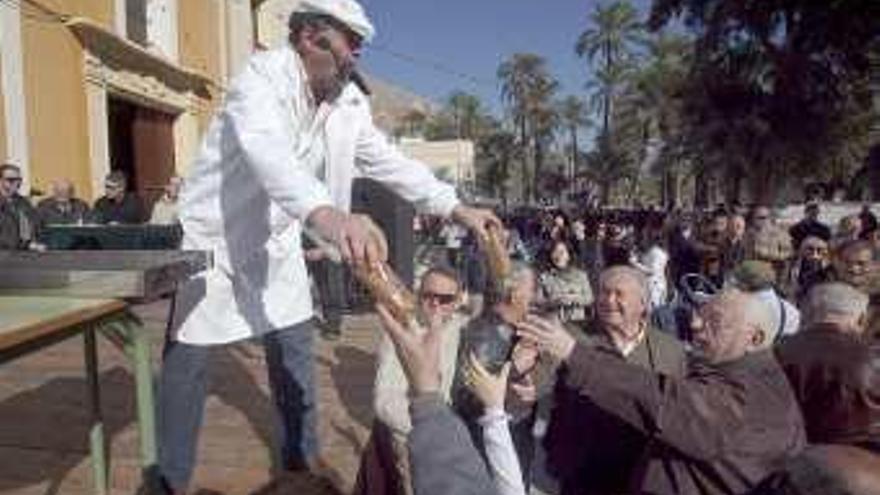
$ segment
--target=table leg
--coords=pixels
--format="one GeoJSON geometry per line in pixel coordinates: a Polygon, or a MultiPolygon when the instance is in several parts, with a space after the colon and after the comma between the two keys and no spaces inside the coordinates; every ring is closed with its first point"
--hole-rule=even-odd
{"type": "Polygon", "coordinates": [[[101,411],[98,366],[95,331],[92,327],[84,332],[85,361],[91,421],[91,425],[89,437],[90,441],[90,450],[92,461],[95,492],[100,495],[106,495],[107,489],[108,475],[106,457],[106,448],[103,427],[103,420],[101,411]]]}
{"type": "Polygon", "coordinates": [[[147,335],[139,321],[135,317],[131,316],[124,325],[127,351],[133,362],[136,390],[137,408],[142,466],[147,470],[157,463],[156,433],[156,418],[153,375],[150,357],[150,350],[147,335]]]}

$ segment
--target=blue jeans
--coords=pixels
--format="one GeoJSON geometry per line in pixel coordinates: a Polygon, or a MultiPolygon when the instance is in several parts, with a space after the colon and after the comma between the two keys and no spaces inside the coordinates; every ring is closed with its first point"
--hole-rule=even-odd
{"type": "MultiPolygon", "coordinates": [[[[194,465],[198,435],[202,422],[207,390],[207,367],[212,347],[191,345],[179,342],[168,341],[165,346],[159,386],[158,420],[159,444],[159,470],[166,483],[175,490],[185,489],[191,477],[194,465]]],[[[285,468],[301,468],[318,454],[316,395],[313,356],[314,324],[310,320],[263,336],[271,392],[280,418],[282,434],[281,460],[285,468]]]]}

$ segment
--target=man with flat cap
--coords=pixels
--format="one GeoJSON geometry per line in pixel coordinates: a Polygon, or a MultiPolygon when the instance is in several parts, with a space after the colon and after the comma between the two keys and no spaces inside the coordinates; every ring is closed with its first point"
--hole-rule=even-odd
{"type": "Polygon", "coordinates": [[[206,393],[206,372],[211,348],[260,337],[265,347],[270,387],[280,418],[283,468],[315,470],[320,465],[312,352],[314,328],[308,277],[301,247],[302,229],[308,228],[337,248],[346,262],[354,264],[385,260],[384,239],[375,233],[368,218],[348,213],[352,178],[360,175],[383,183],[423,212],[452,218],[481,234],[488,224],[501,225],[492,213],[460,204],[452,187],[436,179],[424,164],[403,157],[373,125],[368,99],[351,80],[362,44],[373,36],[374,28],[355,0],[302,0],[291,15],[288,45],[256,54],[232,82],[223,105],[210,126],[180,196],[180,218],[184,233],[182,248],[213,252],[214,266],[183,284],[174,302],[160,380],[159,427],[159,468],[164,488],[171,493],[184,493],[191,477],[206,393]]]}

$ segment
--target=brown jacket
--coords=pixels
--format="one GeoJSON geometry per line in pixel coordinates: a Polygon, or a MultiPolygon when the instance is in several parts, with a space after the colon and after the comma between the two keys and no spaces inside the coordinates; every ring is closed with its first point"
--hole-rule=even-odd
{"type": "MultiPolygon", "coordinates": [[[[600,408],[587,396],[581,395],[578,390],[567,386],[566,378],[569,371],[565,365],[559,369],[553,400],[553,407],[545,442],[548,470],[560,480],[561,495],[607,494],[624,493],[648,441],[648,435],[628,424],[619,417],[600,408]]],[[[686,359],[683,346],[677,339],[661,332],[649,330],[644,340],[625,358],[626,362],[668,376],[679,377],[685,375],[686,359]]],[[[604,333],[593,326],[575,335],[588,345],[610,345],[610,341],[604,333]]]]}
{"type": "Polygon", "coordinates": [[[664,495],[719,494],[740,494],[748,491],[789,457],[801,451],[805,444],[803,422],[796,402],[783,372],[769,351],[757,352],[731,362],[715,365],[693,358],[683,379],[674,379],[625,362],[617,353],[601,347],[591,348],[579,343],[568,360],[567,384],[639,430],[653,436],[634,481],[633,493],[664,495]]]}
{"type": "Polygon", "coordinates": [[[776,348],[775,353],[787,376],[803,412],[808,441],[814,443],[853,444],[866,446],[873,442],[873,448],[880,447],[880,345],[871,346],[860,340],[828,327],[819,326],[811,328],[787,338],[776,348]]]}

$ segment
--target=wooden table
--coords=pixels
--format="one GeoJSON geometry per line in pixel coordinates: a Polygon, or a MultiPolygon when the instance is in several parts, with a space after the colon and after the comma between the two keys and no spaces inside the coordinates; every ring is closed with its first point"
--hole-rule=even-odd
{"type": "Polygon", "coordinates": [[[109,480],[100,398],[96,335],[101,334],[122,346],[132,363],[134,369],[141,458],[145,472],[156,464],[156,444],[154,395],[148,342],[140,320],[127,310],[127,303],[113,299],[80,299],[65,297],[31,297],[0,295],[0,364],[4,363],[79,334],[84,336],[84,352],[91,417],[90,444],[95,490],[100,495],[106,494],[109,480]]]}

